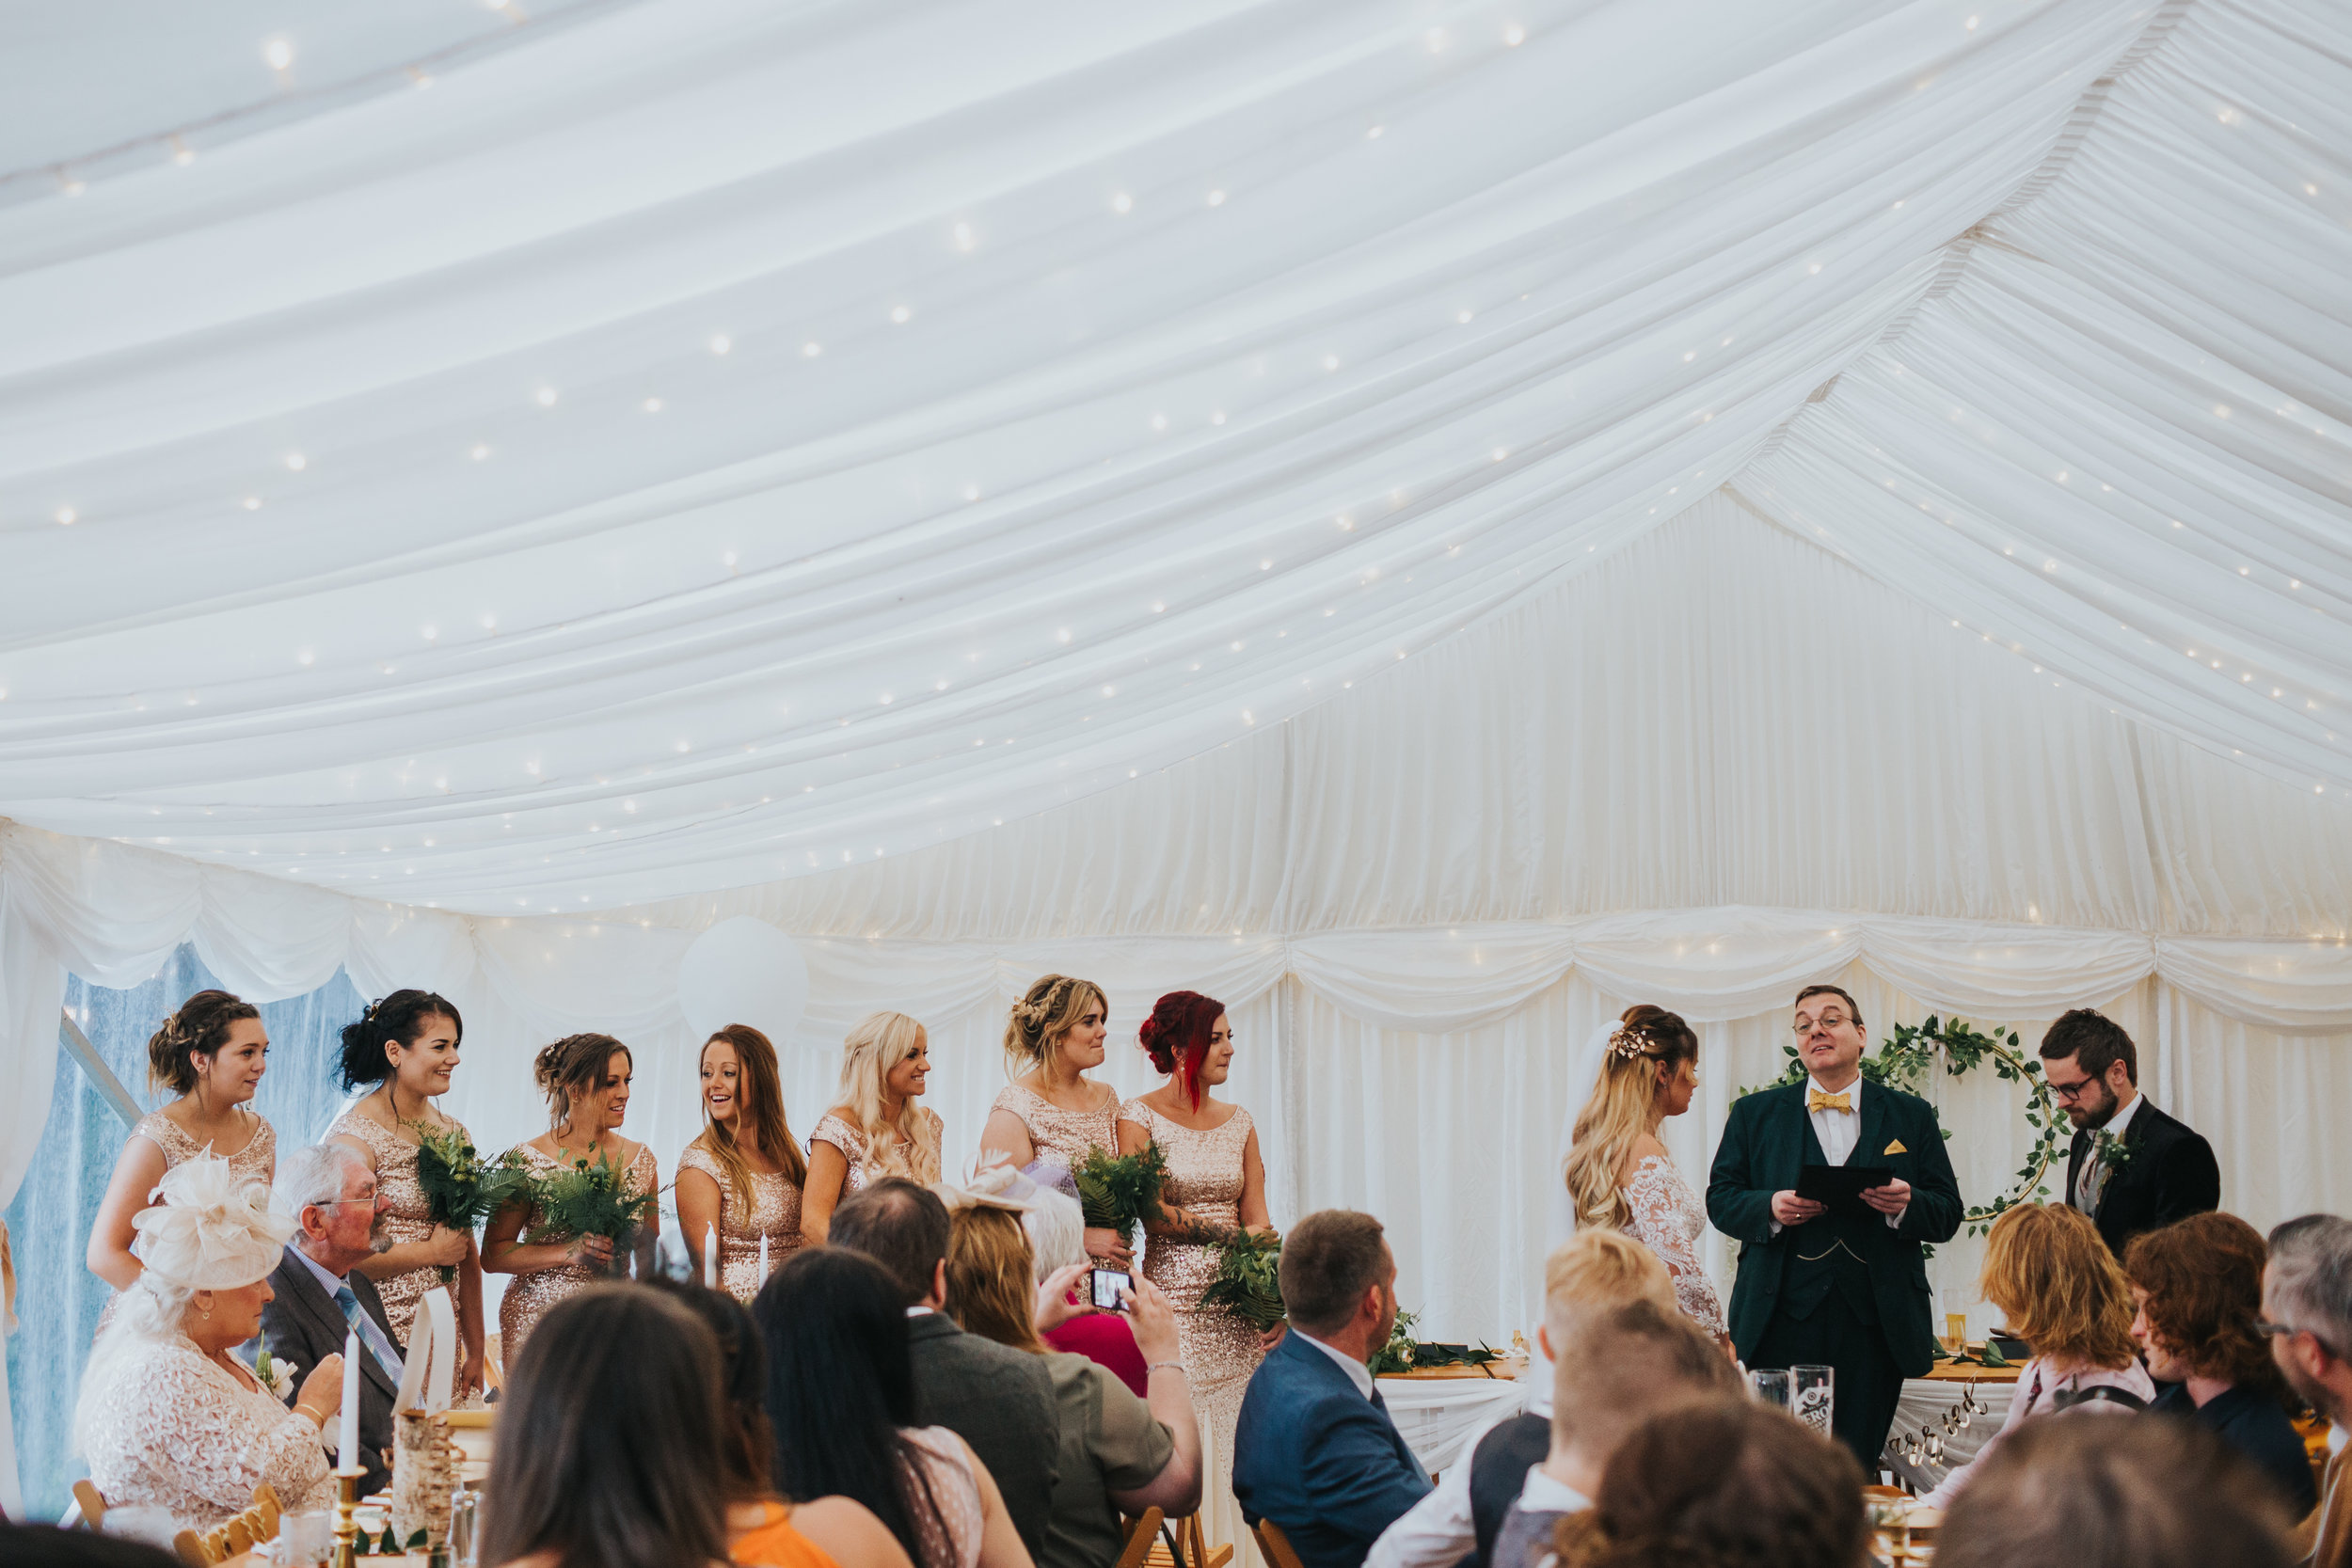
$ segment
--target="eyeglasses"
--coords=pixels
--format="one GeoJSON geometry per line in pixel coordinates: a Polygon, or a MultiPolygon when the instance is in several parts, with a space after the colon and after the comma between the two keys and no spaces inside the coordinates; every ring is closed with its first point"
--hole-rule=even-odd
{"type": "Polygon", "coordinates": [[[1809,1021],[1801,1015],[1791,1026],[1791,1032],[1801,1037],[1819,1028],[1835,1029],[1850,1022],[1846,1015],[1834,1011],[1825,1014],[1817,1020],[1809,1021]]]}
{"type": "Polygon", "coordinates": [[[2291,1337],[2297,1334],[2308,1334],[2324,1349],[2333,1355],[2333,1348],[2323,1338],[2314,1332],[2300,1329],[2290,1323],[2266,1320],[2257,1320],[2253,1325],[2258,1334],[2265,1337],[2291,1337]]]}
{"type": "Polygon", "coordinates": [[[2086,1077],[2085,1079],[2063,1085],[2054,1080],[2045,1080],[2054,1095],[2060,1101],[2070,1102],[2074,1101],[2101,1080],[2095,1077],[2086,1077]]]}

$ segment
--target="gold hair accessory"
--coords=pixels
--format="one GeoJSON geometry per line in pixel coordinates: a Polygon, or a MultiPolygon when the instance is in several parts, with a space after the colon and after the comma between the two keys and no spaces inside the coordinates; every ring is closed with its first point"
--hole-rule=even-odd
{"type": "Polygon", "coordinates": [[[1620,1025],[1609,1037],[1608,1050],[1611,1057],[1629,1060],[1644,1054],[1645,1037],[1633,1030],[1620,1025]]]}

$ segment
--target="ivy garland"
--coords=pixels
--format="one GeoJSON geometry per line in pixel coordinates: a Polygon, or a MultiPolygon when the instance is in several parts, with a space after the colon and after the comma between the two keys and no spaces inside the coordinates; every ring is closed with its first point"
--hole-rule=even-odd
{"type": "MultiPolygon", "coordinates": [[[[1989,1063],[2002,1080],[2024,1083],[2029,1087],[2025,1117],[2036,1139],[2011,1187],[1987,1205],[1969,1208],[1963,1217],[1969,1236],[1984,1234],[2002,1212],[2019,1204],[2048,1196],[2042,1179],[2058,1153],[2061,1133],[2070,1126],[2059,1111],[2037,1059],[2023,1053],[2016,1031],[1983,1033],[1961,1019],[1943,1021],[1932,1014],[1918,1025],[1897,1025],[1875,1055],[1866,1054],[1858,1064],[1862,1076],[1874,1084],[1923,1095],[1940,1057],[1947,1074],[1957,1078],[1989,1063]]],[[[1763,1087],[1777,1087],[1804,1082],[1807,1075],[1794,1045],[1782,1046],[1788,1062],[1780,1077],[1763,1087]]],[[[1943,1137],[1948,1141],[1954,1134],[1944,1129],[1943,1137]]]]}

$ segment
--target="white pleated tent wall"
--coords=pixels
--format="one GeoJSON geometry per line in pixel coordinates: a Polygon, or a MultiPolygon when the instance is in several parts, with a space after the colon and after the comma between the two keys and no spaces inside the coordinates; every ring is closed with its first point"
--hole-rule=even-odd
{"type": "MultiPolygon", "coordinates": [[[[532,1129],[524,1053],[555,1030],[608,1027],[641,1049],[639,1122],[667,1162],[694,1125],[676,959],[711,920],[750,911],[802,938],[817,988],[787,1085],[802,1126],[827,1101],[840,1031],[885,1004],[930,1022],[953,1156],[973,1153],[1007,999],[1049,967],[1102,979],[1120,1038],[1159,990],[1193,985],[1231,1003],[1282,1216],[1352,1203],[1390,1221],[1411,1304],[1444,1336],[1502,1338],[1530,1319],[1569,1046],[1628,1001],[1659,1000],[1703,1023],[1706,1089],[1671,1141],[1695,1174],[1734,1089],[1770,1075],[1795,986],[1844,974],[1876,1025],[1952,1008],[2027,1032],[2074,1004],[2111,1006],[2142,1042],[2152,1094],[2215,1137],[2229,1205],[2260,1224],[2352,1198],[2325,1132],[2351,1107],[2352,704],[2352,23],[2321,0],[1380,5],[783,7],[739,0],[326,20],[254,5],[245,42],[175,10],[125,50],[94,14],[41,40],[44,81],[111,66],[104,91],[0,102],[0,1202],[16,1188],[47,1102],[63,974],[135,981],[183,939],[246,995],[430,984],[466,1006],[469,1054],[453,1109],[491,1144],[532,1129]]],[[[2023,1147],[1997,1085],[1947,1094],[1965,1190],[1990,1197],[2023,1147]]],[[[1937,1259],[1944,1285],[1968,1294],[1968,1247],[1937,1259]]]]}

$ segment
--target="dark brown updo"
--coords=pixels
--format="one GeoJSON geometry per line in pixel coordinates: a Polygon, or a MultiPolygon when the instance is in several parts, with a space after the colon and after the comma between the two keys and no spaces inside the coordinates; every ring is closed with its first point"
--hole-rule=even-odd
{"type": "Polygon", "coordinates": [[[383,1082],[391,1073],[387,1046],[411,1044],[423,1036],[432,1018],[446,1017],[462,1042],[462,1019],[456,1007],[438,994],[417,989],[403,989],[369,1005],[360,1019],[342,1029],[340,1069],[342,1085],[346,1091],[383,1082]]]}
{"type": "Polygon", "coordinates": [[[607,1034],[588,1033],[565,1037],[541,1049],[534,1059],[533,1072],[536,1085],[548,1098],[552,1124],[564,1120],[572,1094],[585,1095],[600,1085],[612,1053],[617,1052],[633,1056],[623,1043],[607,1034]]]}
{"type": "Polygon", "coordinates": [[[230,1027],[237,1021],[260,1018],[258,1007],[226,991],[218,989],[201,990],[189,997],[151,1037],[148,1043],[151,1084],[165,1085],[180,1096],[194,1091],[199,1077],[193,1057],[213,1055],[227,1043],[230,1027]]]}

